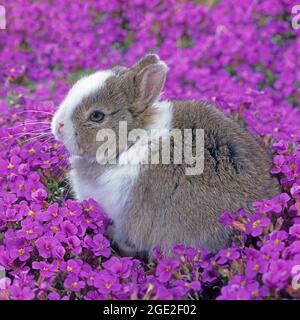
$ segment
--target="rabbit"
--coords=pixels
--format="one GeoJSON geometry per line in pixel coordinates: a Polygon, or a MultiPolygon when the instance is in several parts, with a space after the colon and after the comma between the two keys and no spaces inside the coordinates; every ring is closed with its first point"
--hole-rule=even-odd
{"type": "MultiPolygon", "coordinates": [[[[223,226],[219,221],[219,216],[225,211],[234,212],[241,208],[253,212],[252,201],[272,197],[280,193],[277,177],[270,177],[271,154],[244,128],[206,101],[167,100],[161,101],[160,97],[165,84],[168,68],[158,55],[148,53],[130,68],[118,66],[83,77],[70,90],[54,115],[51,126],[56,139],[62,141],[71,155],[71,164],[70,179],[75,196],[79,201],[94,197],[113,222],[109,234],[122,255],[136,256],[142,253],[150,253],[155,246],[159,246],[164,254],[172,256],[172,246],[176,243],[183,243],[187,246],[200,246],[205,249],[214,252],[227,246],[231,242],[232,230],[223,226]],[[146,131],[157,128],[164,129],[168,133],[173,127],[182,130],[189,128],[204,130],[204,169],[201,174],[187,175],[185,170],[189,165],[185,163],[151,164],[140,161],[123,163],[100,163],[97,159],[97,151],[104,141],[97,141],[97,133],[101,129],[109,129],[116,133],[117,141],[120,121],[126,121],[128,131],[141,128],[146,131]]],[[[120,148],[115,155],[119,159],[126,158],[141,161],[150,142],[140,139],[125,147],[120,148]]]]}

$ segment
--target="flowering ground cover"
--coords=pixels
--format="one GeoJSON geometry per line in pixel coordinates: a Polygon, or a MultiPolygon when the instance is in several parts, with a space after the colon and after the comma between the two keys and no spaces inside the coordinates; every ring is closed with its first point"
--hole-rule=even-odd
{"type": "Polygon", "coordinates": [[[291,8],[295,1],[283,0],[260,0],[221,1],[211,8],[199,5],[199,1],[152,0],[54,1],[6,0],[1,3],[6,8],[7,28],[0,31],[0,267],[0,299],[287,299],[300,299],[300,167],[300,33],[291,28],[291,8]],[[119,257],[105,235],[105,230],[111,222],[96,202],[91,199],[80,203],[74,200],[66,176],[68,168],[68,156],[62,145],[53,140],[50,130],[51,117],[57,106],[72,83],[85,74],[117,64],[130,65],[147,52],[157,52],[170,68],[165,97],[209,99],[227,114],[243,119],[251,132],[274,152],[271,173],[278,176],[283,192],[274,198],[254,203],[255,213],[251,215],[243,210],[222,213],[221,222],[236,230],[231,246],[214,254],[199,248],[187,248],[180,244],[173,245],[176,258],[168,259],[163,257],[158,248],[154,250],[152,260],[147,262],[127,257],[119,257]]]}

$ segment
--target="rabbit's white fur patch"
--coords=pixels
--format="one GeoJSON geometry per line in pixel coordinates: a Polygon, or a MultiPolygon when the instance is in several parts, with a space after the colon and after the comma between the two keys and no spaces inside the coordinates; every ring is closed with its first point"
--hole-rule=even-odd
{"type": "Polygon", "coordinates": [[[154,119],[153,124],[147,127],[147,129],[171,129],[172,121],[172,110],[173,104],[169,101],[165,100],[165,101],[158,102],[153,105],[153,106],[158,112],[154,115],[154,119]]]}

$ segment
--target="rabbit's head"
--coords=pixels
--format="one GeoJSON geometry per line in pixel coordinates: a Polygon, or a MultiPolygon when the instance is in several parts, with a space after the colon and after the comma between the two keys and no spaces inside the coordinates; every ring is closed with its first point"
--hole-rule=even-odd
{"type": "MultiPolygon", "coordinates": [[[[118,142],[119,121],[126,121],[127,125],[128,131],[137,128],[143,128],[147,119],[147,109],[156,102],[160,95],[165,82],[167,71],[167,67],[165,63],[161,61],[157,55],[151,54],[145,56],[133,66],[129,68],[117,66],[109,70],[99,71],[91,75],[84,77],[74,84],[59,107],[53,118],[52,125],[52,132],[57,139],[63,142],[70,153],[74,155],[83,155],[89,158],[95,158],[97,150],[103,142],[97,141],[96,136],[100,129],[109,129],[114,132],[118,142]]],[[[119,153],[124,150],[118,150],[119,153]]]]}

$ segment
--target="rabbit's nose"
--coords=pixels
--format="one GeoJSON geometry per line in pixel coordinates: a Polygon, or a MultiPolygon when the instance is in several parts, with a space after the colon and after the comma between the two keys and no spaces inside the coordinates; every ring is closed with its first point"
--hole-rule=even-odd
{"type": "Polygon", "coordinates": [[[58,134],[60,134],[61,136],[62,132],[62,128],[64,127],[64,123],[63,122],[59,122],[58,125],[58,129],[57,127],[58,134]]]}

